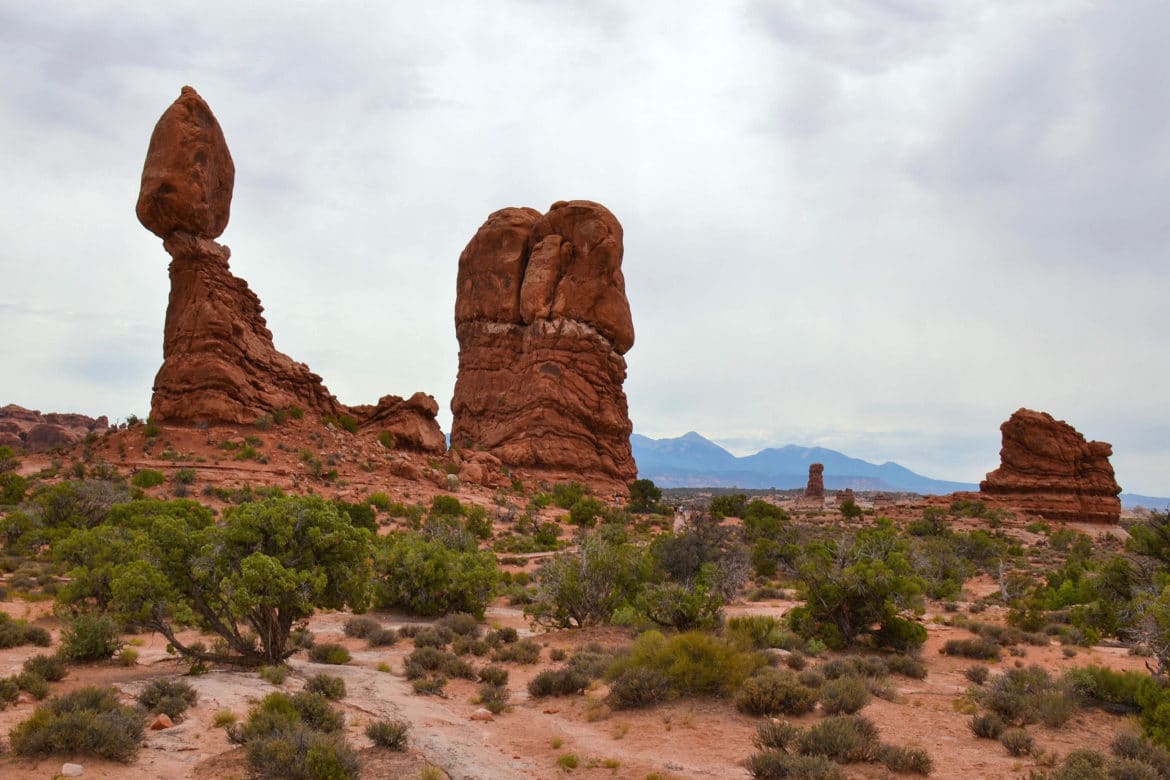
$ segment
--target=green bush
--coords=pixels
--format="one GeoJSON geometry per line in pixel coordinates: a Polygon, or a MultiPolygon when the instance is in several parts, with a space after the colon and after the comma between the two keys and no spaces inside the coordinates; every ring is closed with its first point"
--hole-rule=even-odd
{"type": "Polygon", "coordinates": [[[774,750],[767,750],[753,755],[745,762],[745,767],[754,780],[781,780],[788,777],[797,780],[845,780],[846,775],[840,767],[831,760],[820,756],[795,755],[774,750]]]}
{"type": "Polygon", "coordinates": [[[474,549],[456,549],[436,540],[429,540],[416,533],[398,533],[381,538],[381,546],[375,564],[377,579],[375,591],[376,603],[381,607],[403,607],[418,615],[434,616],[455,612],[467,612],[481,619],[499,578],[494,554],[474,549]]]}
{"type": "Polygon", "coordinates": [[[1001,743],[1010,754],[1017,757],[1031,754],[1034,749],[1034,740],[1031,734],[1022,728],[1009,728],[1002,732],[999,738],[1001,743]]]}
{"type": "Polygon", "coordinates": [[[338,676],[321,673],[312,676],[305,681],[304,692],[319,694],[330,700],[340,700],[345,698],[347,693],[345,681],[338,676]]]}
{"type": "Polygon", "coordinates": [[[28,485],[28,480],[16,473],[0,473],[0,505],[16,505],[23,501],[28,485]]]}
{"type": "Polygon", "coordinates": [[[727,638],[745,649],[764,649],[772,647],[781,647],[782,639],[787,632],[785,625],[780,619],[769,615],[746,615],[729,618],[726,624],[724,633],[727,638]]]}
{"type": "Polygon", "coordinates": [[[370,647],[383,647],[390,646],[396,643],[399,637],[399,633],[392,628],[378,628],[368,635],[367,640],[370,647]]]}
{"type": "Polygon", "coordinates": [[[1141,738],[1133,734],[1121,733],[1114,738],[1111,747],[1114,754],[1123,759],[1138,761],[1153,768],[1162,777],[1170,777],[1170,751],[1163,747],[1141,738]]]}
{"type": "Polygon", "coordinates": [[[407,677],[411,679],[418,679],[424,677],[429,672],[441,672],[448,676],[474,680],[477,676],[474,669],[468,662],[454,655],[432,647],[416,648],[405,660],[405,669],[407,677]]]}
{"type": "Polygon", "coordinates": [[[551,495],[552,503],[558,507],[567,510],[583,498],[586,492],[585,486],[575,482],[561,483],[554,485],[551,495]]]}
{"type": "Polygon", "coordinates": [[[265,780],[318,780],[323,777],[332,780],[355,780],[360,777],[360,763],[356,753],[339,733],[326,733],[298,725],[285,730],[272,732],[250,740],[247,745],[247,762],[253,776],[265,780]]]}
{"type": "Polygon", "coordinates": [[[644,577],[641,552],[632,545],[612,543],[597,534],[582,539],[576,552],[560,553],[544,563],[538,573],[539,584],[533,602],[524,609],[539,624],[557,628],[563,628],[608,622],[618,607],[632,603],[644,577]]]}
{"type": "Polygon", "coordinates": [[[381,431],[378,435],[378,440],[381,445],[387,449],[391,450],[395,449],[397,444],[395,435],[389,431],[381,431]]]}
{"type": "Polygon", "coordinates": [[[149,469],[142,469],[133,476],[131,483],[136,487],[146,489],[160,485],[165,482],[165,477],[160,471],[149,469]]]}
{"type": "Polygon", "coordinates": [[[453,632],[441,626],[426,626],[421,628],[416,631],[413,637],[413,643],[416,648],[425,647],[445,648],[450,643],[454,636],[453,632]]]}
{"type": "Polygon", "coordinates": [[[48,681],[39,674],[32,672],[25,671],[15,676],[15,680],[20,690],[27,692],[37,700],[41,700],[47,697],[49,692],[49,688],[48,681]]]}
{"type": "Polygon", "coordinates": [[[351,659],[350,653],[345,647],[335,643],[321,643],[313,646],[309,651],[309,657],[313,662],[336,665],[347,664],[351,659]]]}
{"type": "Polygon", "coordinates": [[[587,688],[590,682],[590,678],[578,670],[567,667],[545,670],[541,672],[528,683],[527,690],[532,698],[542,698],[550,696],[562,696],[579,694],[587,688]]]}
{"type": "Polygon", "coordinates": [[[890,673],[896,673],[914,679],[925,679],[927,672],[926,666],[920,659],[910,655],[896,654],[885,658],[886,666],[890,673]]]}
{"type": "Polygon", "coordinates": [[[198,693],[190,684],[182,680],[159,679],[151,682],[140,692],[137,698],[138,703],[149,712],[156,713],[163,713],[173,719],[177,719],[189,708],[195,705],[198,700],[198,693]]]}
{"type": "Polygon", "coordinates": [[[977,685],[983,685],[987,680],[991,670],[986,666],[980,664],[976,664],[966,669],[964,673],[965,677],[971,682],[977,685]]]}
{"type": "Polygon", "coordinates": [[[380,720],[370,722],[365,729],[365,734],[376,746],[399,752],[405,751],[408,744],[408,734],[410,727],[409,722],[400,720],[380,720]]]}
{"type": "Polygon", "coordinates": [[[120,626],[110,615],[100,614],[84,613],[74,618],[61,634],[61,652],[69,659],[80,662],[94,662],[108,660],[121,650],[123,643],[120,637],[120,626]]]}
{"type": "Polygon", "coordinates": [[[841,763],[867,762],[877,759],[880,746],[877,728],[869,719],[856,715],[828,716],[811,727],[800,736],[797,746],[800,753],[825,757],[841,763]]]}
{"type": "Polygon", "coordinates": [[[1023,725],[1043,720],[1049,725],[1062,725],[1071,715],[1075,708],[1075,695],[1072,688],[1063,681],[1052,679],[1045,670],[1037,666],[1010,669],[993,679],[982,693],[981,702],[988,709],[996,713],[1008,723],[1015,725],[1023,725]]]}
{"type": "Polygon", "coordinates": [[[498,714],[507,709],[510,697],[510,693],[506,687],[502,685],[497,685],[490,683],[482,683],[479,688],[477,698],[479,704],[493,713],[498,714]]]}
{"type": "Polygon", "coordinates": [[[31,716],[12,729],[9,738],[12,751],[23,756],[59,754],[70,755],[88,755],[128,763],[136,756],[144,731],[141,713],[134,708],[119,703],[116,689],[111,688],[86,687],[52,699],[38,707],[31,716]]]}
{"type": "Polygon", "coordinates": [[[933,762],[928,752],[921,748],[883,744],[878,751],[878,760],[893,772],[929,775],[933,772],[933,762]]]}
{"type": "Polygon", "coordinates": [[[871,696],[868,688],[862,679],[855,677],[843,677],[826,682],[819,692],[819,700],[826,715],[852,714],[857,712],[869,703],[871,696]]]}
{"type": "Polygon", "coordinates": [[[724,639],[700,632],[687,632],[667,638],[657,631],[648,631],[639,636],[628,653],[616,659],[609,671],[610,678],[618,678],[626,671],[638,668],[652,669],[666,676],[671,694],[679,696],[730,696],[739,689],[747,678],[767,663],[762,654],[740,650],[724,639]]]}

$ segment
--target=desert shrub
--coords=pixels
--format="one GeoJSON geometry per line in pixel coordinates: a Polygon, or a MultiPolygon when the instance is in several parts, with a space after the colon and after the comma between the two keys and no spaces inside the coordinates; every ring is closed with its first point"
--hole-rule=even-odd
{"type": "Polygon", "coordinates": [[[569,509],[569,523],[582,527],[591,527],[596,525],[598,516],[603,515],[607,507],[600,501],[590,497],[585,497],[575,502],[569,509]]]}
{"type": "Polygon", "coordinates": [[[534,698],[540,698],[554,696],[574,695],[583,692],[590,682],[590,678],[578,670],[568,667],[546,670],[540,673],[530,681],[527,688],[530,695],[534,698]]]}
{"type": "Polygon", "coordinates": [[[376,604],[383,607],[403,607],[418,615],[433,616],[456,612],[467,612],[481,619],[495,588],[498,572],[494,554],[473,548],[454,548],[437,539],[428,539],[416,533],[399,533],[383,537],[375,565],[377,580],[375,591],[376,604]]]}
{"type": "Polygon", "coordinates": [[[653,669],[666,677],[673,696],[727,696],[733,694],[749,676],[766,664],[766,659],[759,653],[742,651],[724,639],[700,632],[687,632],[667,638],[657,631],[648,631],[639,636],[628,653],[616,659],[607,674],[612,678],[619,678],[624,672],[637,668],[653,669]]]}
{"type": "Polygon", "coordinates": [[[555,504],[559,508],[568,510],[578,501],[584,497],[586,490],[585,486],[575,482],[561,483],[554,485],[551,494],[551,503],[555,504]]]}
{"type": "Polygon", "coordinates": [[[269,665],[260,667],[257,671],[259,677],[273,685],[282,685],[287,678],[289,673],[288,667],[283,665],[269,665]]]}
{"type": "Polygon", "coordinates": [[[413,637],[413,642],[416,648],[421,647],[429,647],[444,648],[453,638],[454,634],[445,628],[440,626],[427,626],[416,631],[413,637]]]}
{"type": "Polygon", "coordinates": [[[933,762],[928,752],[921,748],[883,744],[878,750],[877,759],[893,772],[926,775],[930,775],[933,770],[933,762]]]}
{"type": "Polygon", "coordinates": [[[0,649],[31,645],[46,647],[51,644],[51,637],[48,631],[41,627],[33,625],[22,619],[12,618],[5,613],[0,612],[0,649]]]}
{"type": "Polygon", "coordinates": [[[825,713],[829,715],[852,714],[866,706],[870,700],[870,693],[864,681],[856,677],[843,677],[826,682],[819,692],[819,700],[825,713]]]}
{"type": "Polygon", "coordinates": [[[640,612],[657,625],[682,631],[693,629],[708,629],[718,625],[722,618],[723,597],[712,587],[717,574],[714,564],[706,564],[699,576],[688,583],[668,582],[646,584],[637,597],[637,606],[640,612]]]}
{"type": "Polygon", "coordinates": [[[1064,680],[1073,690],[1081,703],[1087,706],[1095,706],[1113,714],[1129,714],[1138,712],[1140,708],[1137,702],[1138,692],[1149,675],[1132,671],[1118,671],[1095,665],[1070,669],[1064,673],[1064,680]]]}
{"type": "Polygon", "coordinates": [[[991,670],[986,666],[979,664],[966,668],[964,675],[969,681],[977,685],[983,685],[987,680],[991,670]]]}
{"type": "Polygon", "coordinates": [[[47,697],[49,692],[49,686],[47,681],[41,675],[31,672],[26,671],[15,676],[15,681],[20,690],[27,692],[37,700],[41,700],[47,697]]]}
{"type": "Polygon", "coordinates": [[[356,616],[347,620],[343,628],[344,634],[349,637],[360,638],[367,638],[372,632],[381,628],[381,624],[375,619],[365,616],[356,616]]]}
{"type": "Polygon", "coordinates": [[[412,680],[412,688],[416,694],[425,695],[444,696],[445,687],[448,681],[446,677],[440,676],[432,676],[430,677],[421,677],[412,680]]]}
{"type": "Polygon", "coordinates": [[[0,505],[16,505],[23,501],[28,485],[28,480],[19,474],[8,472],[10,473],[0,473],[0,505]]]}
{"type": "Polygon", "coordinates": [[[740,688],[735,697],[736,707],[742,712],[752,715],[800,715],[811,711],[815,708],[817,700],[817,691],[801,684],[792,672],[778,672],[769,670],[747,679],[740,688]]]}
{"type": "Polygon", "coordinates": [[[596,679],[603,676],[615,657],[613,653],[607,651],[599,645],[591,644],[574,653],[570,658],[567,665],[571,668],[580,672],[590,679],[596,679]]]}
{"type": "Polygon", "coordinates": [[[71,660],[81,662],[92,662],[110,660],[123,646],[120,636],[120,628],[116,621],[108,615],[102,614],[83,613],[73,619],[61,635],[61,652],[71,660]]]}
{"type": "Polygon", "coordinates": [[[144,731],[141,713],[134,708],[119,703],[116,689],[110,688],[87,687],[52,699],[38,707],[31,716],[12,729],[9,736],[11,749],[19,755],[30,756],[51,754],[90,755],[122,762],[129,762],[136,756],[144,731]]]}
{"type": "Polygon", "coordinates": [[[165,482],[165,477],[160,471],[149,469],[141,469],[132,478],[131,483],[136,487],[146,489],[160,485],[165,482]]]}
{"type": "Polygon", "coordinates": [[[63,659],[58,655],[51,655],[39,654],[25,660],[22,667],[24,671],[40,675],[44,679],[51,682],[59,681],[66,676],[66,668],[63,659]]]}
{"type": "Polygon", "coordinates": [[[346,742],[342,734],[321,732],[301,725],[296,725],[286,730],[273,732],[251,739],[247,745],[247,762],[254,776],[266,780],[316,780],[321,777],[340,780],[357,779],[360,775],[360,766],[357,754],[346,742]]]}
{"type": "Polygon", "coordinates": [[[925,679],[928,670],[922,660],[913,656],[904,654],[896,654],[885,658],[886,666],[890,673],[896,673],[914,679],[925,679]]]}
{"type": "Polygon", "coordinates": [[[480,669],[478,673],[478,679],[482,682],[497,685],[506,685],[509,678],[509,672],[505,668],[494,666],[487,666],[480,669]]]}
{"type": "Polygon", "coordinates": [[[1075,708],[1075,695],[1072,688],[1062,681],[1053,680],[1045,670],[1037,666],[1010,669],[993,679],[981,695],[981,701],[986,708],[997,713],[1009,724],[1023,725],[1043,719],[1050,725],[1059,725],[1068,720],[1075,708]]]}
{"type": "Polygon", "coordinates": [[[156,713],[163,713],[173,719],[177,719],[189,708],[198,702],[198,693],[190,684],[182,680],[171,680],[161,679],[150,682],[139,694],[137,698],[138,703],[149,712],[156,713]]]}
{"type": "Polygon", "coordinates": [[[507,709],[510,693],[506,687],[502,685],[495,685],[491,683],[482,683],[479,688],[477,697],[480,704],[491,712],[497,714],[507,709]]]}
{"type": "Polygon", "coordinates": [[[345,681],[338,676],[321,673],[312,676],[307,679],[303,691],[319,694],[330,700],[340,700],[345,698],[347,693],[345,681]]]}
{"type": "Polygon", "coordinates": [[[1162,777],[1170,777],[1170,751],[1162,747],[1131,733],[1123,733],[1116,735],[1111,745],[1112,752],[1120,758],[1130,760],[1138,761],[1151,767],[1162,777]]]}
{"type": "Polygon", "coordinates": [[[997,713],[981,713],[973,716],[970,725],[971,730],[976,737],[987,739],[998,739],[1003,732],[1006,726],[1002,718],[997,713]]]}
{"type": "Polygon", "coordinates": [[[1034,740],[1031,734],[1022,728],[1015,727],[1004,730],[1000,735],[999,739],[1001,743],[1010,754],[1017,757],[1031,754],[1034,748],[1034,740]]]}
{"type": "Polygon", "coordinates": [[[321,643],[313,646],[309,651],[309,657],[313,662],[337,665],[348,663],[351,659],[350,653],[344,646],[334,643],[321,643]]]}
{"type": "Polygon", "coordinates": [[[874,760],[877,756],[880,745],[876,726],[867,718],[856,715],[841,715],[827,717],[804,731],[797,744],[800,753],[808,755],[819,755],[841,763],[865,762],[874,760]]]}
{"type": "Polygon", "coordinates": [[[885,676],[888,671],[885,659],[878,656],[849,656],[833,658],[821,664],[818,668],[825,678],[832,680],[844,677],[866,677],[875,678],[885,676]]]}
{"type": "Polygon", "coordinates": [[[370,647],[384,647],[394,645],[398,640],[399,634],[394,628],[384,628],[380,627],[369,634],[366,638],[370,647]]]}
{"type": "Polygon", "coordinates": [[[611,683],[607,700],[614,709],[626,709],[651,706],[668,700],[672,696],[671,681],[664,673],[654,668],[646,667],[631,667],[620,672],[611,683]]]}
{"type": "Polygon", "coordinates": [[[762,650],[769,647],[780,647],[780,640],[787,630],[782,621],[770,615],[742,615],[728,620],[723,634],[729,639],[742,647],[751,649],[762,650]]]}
{"type": "Polygon", "coordinates": [[[400,752],[406,750],[408,742],[409,722],[401,720],[379,720],[370,722],[365,729],[365,734],[376,746],[400,752]]]}
{"type": "MultiPolygon", "coordinates": [[[[1165,776],[1153,767],[1137,760],[1120,758],[1110,761],[1107,768],[1109,780],[1160,780],[1165,776]]],[[[1070,775],[1063,772],[1064,766],[1052,775],[1055,780],[1088,780],[1096,775],[1082,774],[1070,775]]],[[[1080,772],[1079,765],[1074,771],[1080,772]]],[[[1087,771],[1093,771],[1091,767],[1087,771]]]]}
{"type": "Polygon", "coordinates": [[[517,629],[510,627],[503,627],[505,628],[494,629],[486,635],[485,640],[494,647],[498,647],[499,645],[513,643],[519,641],[519,635],[517,629]]]}
{"type": "Polygon", "coordinates": [[[999,660],[1002,648],[995,642],[981,638],[967,638],[963,639],[951,639],[946,642],[942,650],[944,654],[982,660],[999,660]]]}
{"type": "Polygon", "coordinates": [[[826,679],[822,673],[816,669],[807,669],[800,672],[797,676],[798,681],[803,685],[812,688],[819,688],[825,684],[826,679]]]}
{"type": "Polygon", "coordinates": [[[747,495],[737,494],[720,495],[712,498],[708,510],[712,516],[717,519],[725,517],[743,517],[747,507],[747,495]]]}
{"type": "Polygon", "coordinates": [[[444,628],[456,635],[472,638],[477,638],[482,630],[482,625],[473,615],[463,612],[457,612],[446,615],[436,622],[436,626],[444,628]]]}
{"type": "Polygon", "coordinates": [[[539,624],[561,628],[608,622],[616,609],[634,600],[642,578],[642,555],[634,545],[609,542],[599,534],[584,538],[575,552],[560,553],[544,563],[538,573],[538,587],[532,603],[524,609],[539,624]]]}
{"type": "Polygon", "coordinates": [[[392,450],[396,448],[396,436],[390,431],[381,431],[378,435],[378,442],[387,449],[392,450]]]}
{"type": "Polygon", "coordinates": [[[540,646],[533,640],[526,639],[519,641],[502,645],[494,650],[491,657],[493,661],[498,663],[509,662],[521,664],[533,664],[539,661],[541,650],[540,646]]]}
{"type": "Polygon", "coordinates": [[[477,676],[473,667],[466,661],[450,653],[431,647],[416,648],[406,659],[405,666],[407,676],[412,679],[422,678],[428,672],[440,672],[448,676],[474,680],[477,676]]]}
{"type": "MultiPolygon", "coordinates": [[[[478,656],[486,655],[493,648],[487,642],[481,639],[475,639],[464,636],[456,636],[452,643],[452,651],[459,655],[472,654],[478,656]]],[[[559,660],[554,657],[553,660],[559,660]]]]}
{"type": "Polygon", "coordinates": [[[750,756],[744,764],[750,776],[756,780],[780,780],[784,778],[792,778],[798,780],[845,780],[845,772],[832,760],[819,756],[794,755],[774,750],[768,750],[750,756]]]}
{"type": "Polygon", "coordinates": [[[793,751],[803,731],[785,720],[767,719],[757,725],[756,734],[753,738],[753,744],[762,751],[774,750],[787,753],[793,751]]]}

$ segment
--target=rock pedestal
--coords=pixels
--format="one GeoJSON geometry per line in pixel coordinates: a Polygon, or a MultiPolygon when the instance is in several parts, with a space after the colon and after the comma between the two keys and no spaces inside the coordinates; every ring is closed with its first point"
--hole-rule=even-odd
{"type": "Polygon", "coordinates": [[[622,385],[627,375],[624,355],[634,343],[634,332],[621,267],[623,248],[621,225],[605,207],[589,201],[555,202],[546,215],[529,208],[508,208],[491,214],[460,256],[455,314],[457,336],[460,344],[459,369],[453,400],[452,445],[488,450],[506,465],[572,471],[584,478],[629,482],[637,473],[629,442],[632,426],[622,385]]]}
{"type": "Polygon", "coordinates": [[[1109,458],[1112,454],[1111,444],[1087,440],[1070,425],[1043,412],[1020,409],[1001,425],[1002,443],[1000,468],[989,473],[980,486],[980,493],[997,498],[1026,512],[1057,521],[1075,521],[1117,524],[1120,517],[1120,491],[1109,458]]]}
{"type": "Polygon", "coordinates": [[[808,480],[804,495],[808,498],[824,499],[824,489],[823,474],[824,468],[823,464],[818,463],[814,463],[809,465],[809,471],[808,480]]]}

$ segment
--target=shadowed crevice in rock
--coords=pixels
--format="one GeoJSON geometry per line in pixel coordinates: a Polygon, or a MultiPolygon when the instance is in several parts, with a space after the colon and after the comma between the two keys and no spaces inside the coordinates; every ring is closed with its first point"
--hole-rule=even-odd
{"type": "Polygon", "coordinates": [[[634,345],[634,331],[621,268],[623,246],[621,225],[605,207],[589,201],[556,202],[545,216],[530,208],[507,208],[491,214],[460,256],[455,315],[460,351],[459,370],[452,405],[452,444],[488,450],[507,465],[570,471],[585,477],[628,482],[637,476],[629,441],[632,430],[623,385],[627,373],[623,354],[634,345]]]}

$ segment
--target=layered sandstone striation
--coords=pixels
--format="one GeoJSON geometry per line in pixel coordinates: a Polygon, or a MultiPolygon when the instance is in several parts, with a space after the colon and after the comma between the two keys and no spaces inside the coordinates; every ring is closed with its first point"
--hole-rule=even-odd
{"type": "Polygon", "coordinates": [[[36,410],[30,410],[13,404],[0,407],[0,446],[8,446],[33,452],[44,452],[59,446],[68,446],[84,440],[90,433],[104,433],[109,427],[107,416],[92,418],[81,414],[65,413],[42,413],[36,410]]]}
{"type": "Polygon", "coordinates": [[[804,495],[809,498],[824,498],[823,464],[818,463],[814,463],[809,465],[809,472],[807,484],[804,495]]]}
{"type": "Polygon", "coordinates": [[[1117,524],[1120,516],[1120,491],[1109,458],[1112,454],[1111,444],[1087,440],[1071,426],[1043,412],[1020,409],[1002,424],[1001,466],[987,476],[980,486],[980,493],[1000,499],[1026,512],[1052,520],[1117,524]]]}
{"type": "Polygon", "coordinates": [[[452,444],[490,452],[507,465],[571,471],[586,477],[628,482],[637,476],[629,441],[632,430],[623,385],[627,373],[624,355],[634,344],[634,331],[622,273],[623,233],[617,219],[601,204],[580,200],[555,203],[545,215],[529,208],[507,208],[491,214],[460,256],[455,312],[456,330],[460,346],[459,368],[453,400],[452,444]]]}
{"type": "Polygon", "coordinates": [[[276,349],[258,296],[229,270],[230,249],[214,241],[227,226],[234,183],[234,165],[221,128],[206,102],[190,87],[183,87],[180,96],[159,119],[149,143],[136,210],[140,223],[162,238],[172,261],[169,269],[171,286],[164,331],[164,362],[155,379],[151,410],[155,422],[184,423],[251,423],[266,414],[295,407],[320,416],[352,414],[394,434],[404,447],[442,453],[446,442],[435,418],[439,406],[420,393],[407,400],[394,396],[383,397],[376,407],[347,408],[338,402],[315,372],[276,349]]]}

